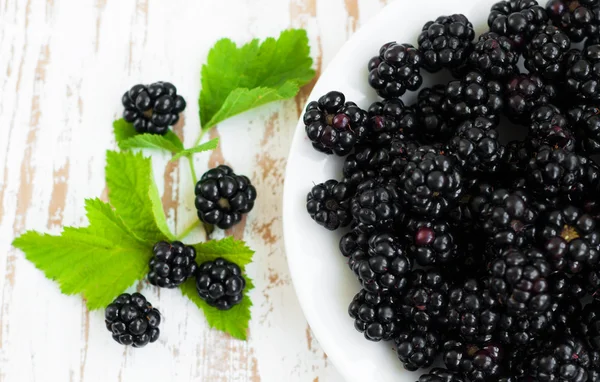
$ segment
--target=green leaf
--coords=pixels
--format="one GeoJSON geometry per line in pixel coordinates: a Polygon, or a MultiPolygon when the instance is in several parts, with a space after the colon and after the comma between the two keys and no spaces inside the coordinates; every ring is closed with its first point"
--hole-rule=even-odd
{"type": "Polygon", "coordinates": [[[251,263],[254,252],[243,241],[237,240],[230,236],[220,240],[213,240],[193,245],[196,250],[197,256],[197,260],[200,264],[205,261],[212,261],[220,257],[228,261],[236,263],[244,271],[247,264],[251,263]]]}
{"type": "Polygon", "coordinates": [[[146,243],[134,235],[109,205],[97,199],[86,200],[86,208],[90,226],[83,228],[66,227],[60,236],[56,236],[29,231],[14,240],[13,245],[23,251],[28,259],[50,279],[55,280],[59,285],[62,292],[66,294],[82,294],[91,310],[105,307],[118,295],[147,274],[149,261],[152,255],[152,244],[146,243]]]}
{"type": "Polygon", "coordinates": [[[312,64],[306,31],[295,29],[282,32],[278,39],[270,38],[261,43],[256,39],[238,48],[235,43],[228,39],[219,40],[209,53],[207,62],[202,69],[202,88],[199,99],[201,125],[205,130],[230,117],[266,103],[295,96],[302,85],[308,83],[315,75],[312,64]]]}
{"type": "Polygon", "coordinates": [[[183,156],[189,156],[195,153],[198,153],[213,150],[217,148],[219,142],[219,138],[214,138],[214,139],[199,145],[192,148],[183,150],[174,155],[172,159],[173,161],[178,159],[183,156]]]}
{"type": "Polygon", "coordinates": [[[197,306],[202,310],[210,327],[225,332],[238,339],[247,340],[247,331],[251,315],[250,309],[253,304],[247,294],[255,287],[252,281],[248,276],[244,276],[246,280],[246,287],[243,298],[240,304],[236,305],[227,311],[222,311],[210,306],[198,296],[194,279],[188,279],[185,283],[180,286],[182,293],[192,301],[197,306]]]}
{"type": "Polygon", "coordinates": [[[169,151],[173,153],[177,153],[183,150],[183,144],[177,135],[170,130],[165,135],[147,134],[138,134],[133,127],[134,126],[123,119],[113,122],[113,128],[116,140],[118,145],[121,150],[125,150],[135,148],[160,149],[169,151]]]}
{"type": "Polygon", "coordinates": [[[138,236],[144,240],[154,243],[161,240],[175,240],[174,235],[170,232],[155,183],[153,177],[151,160],[140,153],[107,151],[106,181],[108,188],[110,201],[127,226],[138,236]]]}

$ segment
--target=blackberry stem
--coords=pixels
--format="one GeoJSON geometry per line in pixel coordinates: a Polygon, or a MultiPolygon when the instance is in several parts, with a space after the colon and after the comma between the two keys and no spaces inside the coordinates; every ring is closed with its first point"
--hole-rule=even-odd
{"type": "Polygon", "coordinates": [[[195,186],[198,181],[196,174],[196,172],[193,157],[194,156],[191,155],[187,156],[190,165],[190,169],[193,182],[194,186],[195,186]]]}

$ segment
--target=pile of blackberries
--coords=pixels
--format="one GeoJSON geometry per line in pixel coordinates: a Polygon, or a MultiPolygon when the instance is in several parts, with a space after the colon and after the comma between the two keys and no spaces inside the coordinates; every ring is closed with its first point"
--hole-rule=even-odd
{"type": "Polygon", "coordinates": [[[382,99],[365,109],[347,100],[341,92],[333,91],[310,103],[304,116],[306,132],[316,150],[344,157],[342,178],[318,184],[307,195],[307,209],[312,219],[329,230],[347,227],[339,248],[362,287],[348,307],[356,327],[369,341],[393,341],[398,357],[408,370],[427,369],[438,359],[444,366],[422,376],[420,381],[600,381],[600,227],[600,169],[590,156],[600,153],[600,0],[551,0],[545,8],[533,0],[506,0],[493,5],[488,21],[489,30],[476,39],[472,24],[464,15],[448,15],[426,23],[418,37],[418,46],[391,42],[384,45],[368,63],[366,78],[382,99]],[[449,71],[454,78],[451,82],[421,89],[423,72],[449,71]],[[509,141],[500,122],[506,119],[524,129],[522,141],[509,141]],[[420,89],[416,103],[407,106],[399,97],[420,89]],[[517,64],[522,57],[525,69],[517,64]]]}

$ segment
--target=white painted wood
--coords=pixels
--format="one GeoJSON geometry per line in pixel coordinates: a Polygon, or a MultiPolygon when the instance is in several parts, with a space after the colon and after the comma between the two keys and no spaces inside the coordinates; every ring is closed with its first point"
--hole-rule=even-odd
{"type": "MultiPolygon", "coordinates": [[[[290,280],[282,241],[281,200],[283,173],[293,131],[310,85],[294,100],[272,104],[222,123],[210,135],[222,137],[220,151],[196,156],[196,168],[200,174],[215,164],[226,162],[250,177],[260,193],[257,204],[244,225],[229,232],[245,240],[256,252],[255,261],[248,270],[256,285],[248,343],[235,340],[222,333],[208,329],[202,314],[177,291],[159,291],[143,282],[131,288],[141,290],[164,314],[159,342],[143,349],[124,348],[114,342],[104,327],[102,311],[88,312],[79,296],[65,296],[10,245],[14,237],[28,229],[57,233],[63,225],[85,224],[83,205],[85,197],[106,196],[104,180],[105,150],[115,148],[110,124],[121,113],[120,96],[126,89],[137,82],[172,81],[188,102],[184,126],[177,129],[188,147],[196,139],[199,128],[197,99],[200,81],[200,68],[210,47],[221,37],[229,37],[241,43],[255,37],[274,36],[287,27],[307,27],[316,69],[320,72],[359,25],[383,7],[385,0],[134,0],[0,0],[0,381],[151,381],[341,381],[312,335],[297,302],[290,280]]],[[[169,165],[169,155],[153,153],[155,173],[171,228],[179,231],[195,219],[192,183],[186,161],[169,165]]],[[[187,240],[203,237],[198,231],[187,240]]]]}

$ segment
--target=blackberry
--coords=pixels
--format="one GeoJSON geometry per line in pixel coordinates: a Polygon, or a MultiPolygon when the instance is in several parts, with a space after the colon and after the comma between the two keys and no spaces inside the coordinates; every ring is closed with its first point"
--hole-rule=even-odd
{"type": "Polygon", "coordinates": [[[473,127],[469,128],[461,128],[448,144],[448,150],[457,158],[458,162],[465,173],[470,174],[489,174],[499,172],[505,155],[505,150],[504,146],[500,144],[497,130],[484,130],[473,127]]]}
{"type": "MultiPolygon", "coordinates": [[[[355,187],[369,180],[374,180],[383,181],[387,178],[393,175],[392,158],[389,147],[375,147],[371,145],[362,145],[355,148],[355,151],[344,159],[343,171],[344,177],[343,182],[355,187]]],[[[399,169],[394,167],[400,174],[403,169],[403,163],[399,169]]]]}
{"type": "Polygon", "coordinates": [[[418,382],[467,382],[459,373],[455,373],[450,371],[446,369],[438,368],[433,368],[428,374],[424,374],[420,376],[418,382]]]}
{"type": "Polygon", "coordinates": [[[515,249],[509,249],[502,252],[490,265],[490,276],[489,280],[490,290],[506,307],[508,313],[518,315],[538,315],[548,310],[552,301],[547,278],[551,272],[551,266],[545,259],[544,254],[536,249],[519,250],[515,249]]]}
{"type": "Polygon", "coordinates": [[[502,347],[492,343],[487,343],[480,345],[468,345],[459,341],[448,341],[443,344],[442,352],[443,360],[448,370],[459,372],[465,376],[469,381],[476,382],[486,382],[497,381],[500,377],[503,370],[502,365],[504,354],[502,347]]]}
{"type": "Polygon", "coordinates": [[[581,317],[580,327],[581,333],[584,337],[588,343],[591,348],[597,351],[600,350],[600,304],[597,302],[592,302],[583,308],[583,313],[581,317]]]}
{"type": "Polygon", "coordinates": [[[470,343],[484,343],[490,341],[497,327],[500,316],[497,309],[495,300],[491,296],[476,279],[467,279],[464,283],[452,287],[449,292],[448,322],[451,329],[457,332],[462,339],[470,343]]]}
{"type": "Polygon", "coordinates": [[[538,239],[555,269],[564,271],[571,274],[581,273],[586,267],[594,267],[599,261],[600,233],[597,229],[595,219],[574,206],[567,206],[546,213],[539,222],[538,233],[538,239]]]}
{"type": "Polygon", "coordinates": [[[379,146],[391,143],[392,139],[398,134],[409,139],[414,139],[419,131],[419,126],[415,111],[411,107],[406,107],[401,99],[391,99],[373,103],[368,109],[369,121],[368,125],[371,136],[370,141],[379,146]]]}
{"type": "Polygon", "coordinates": [[[357,187],[355,195],[351,202],[350,210],[356,222],[360,224],[364,230],[371,231],[375,228],[387,229],[391,228],[399,217],[400,213],[400,197],[398,192],[394,183],[389,182],[383,183],[371,179],[362,183],[357,187]]]}
{"type": "Polygon", "coordinates": [[[571,50],[565,57],[566,77],[565,84],[565,88],[569,95],[583,102],[589,102],[600,101],[600,45],[589,45],[581,51],[576,49],[571,50]]]}
{"type": "Polygon", "coordinates": [[[206,261],[199,266],[196,279],[196,289],[200,298],[204,300],[207,304],[220,310],[229,310],[242,301],[243,297],[243,292],[246,286],[246,281],[239,266],[222,258],[218,258],[213,261],[206,261]]]}
{"type": "Polygon", "coordinates": [[[491,31],[507,37],[511,39],[520,50],[531,38],[539,26],[546,24],[548,20],[548,16],[544,8],[538,5],[538,2],[534,0],[508,0],[501,1],[493,5],[488,20],[488,24],[491,31]]]}
{"type": "Polygon", "coordinates": [[[535,231],[534,223],[537,217],[537,212],[532,205],[530,198],[523,190],[498,189],[493,192],[478,208],[475,212],[479,217],[482,229],[490,236],[495,245],[503,247],[514,246],[520,247],[532,242],[535,231]]]}
{"type": "Polygon", "coordinates": [[[513,41],[507,37],[498,34],[493,32],[487,32],[482,34],[474,45],[473,51],[469,56],[466,64],[464,68],[460,68],[456,74],[464,73],[467,69],[476,70],[482,73],[490,79],[499,80],[505,80],[511,76],[519,73],[519,69],[517,65],[519,54],[513,41]]]}
{"type": "Polygon", "coordinates": [[[578,155],[575,153],[560,149],[556,149],[546,146],[540,148],[533,158],[529,162],[527,169],[528,175],[528,181],[532,191],[542,196],[550,198],[560,196],[576,195],[582,193],[584,187],[583,183],[587,163],[587,159],[578,155]]]}
{"type": "Polygon", "coordinates": [[[423,332],[416,330],[407,330],[399,334],[395,340],[397,356],[404,365],[406,370],[413,371],[423,368],[427,368],[431,366],[438,353],[439,348],[441,344],[441,340],[440,335],[434,332],[423,332]]]}
{"type": "Polygon", "coordinates": [[[442,263],[447,263],[455,259],[456,254],[456,246],[451,228],[447,222],[443,221],[433,221],[420,218],[409,218],[406,223],[405,234],[410,244],[408,247],[408,255],[416,261],[419,265],[425,266],[442,263]]]}
{"type": "Polygon", "coordinates": [[[587,154],[596,154],[600,153],[600,109],[593,105],[580,105],[570,109],[568,112],[568,116],[573,125],[580,149],[587,154]]]}
{"type": "Polygon", "coordinates": [[[516,316],[512,314],[502,313],[498,319],[497,330],[494,337],[503,344],[518,347],[534,345],[536,341],[546,334],[551,324],[546,314],[542,314],[531,316],[516,316]]]}
{"type": "Polygon", "coordinates": [[[453,160],[449,157],[431,152],[418,152],[411,156],[399,180],[399,185],[404,203],[412,212],[433,218],[437,218],[447,211],[455,204],[462,193],[462,177],[460,171],[455,165],[453,160]]]}
{"type": "Polygon", "coordinates": [[[350,205],[350,199],[352,194],[352,190],[348,184],[334,180],[329,180],[323,183],[314,186],[308,194],[306,208],[312,219],[322,226],[330,230],[335,230],[340,227],[345,227],[351,222],[350,205]]]}
{"type": "Polygon", "coordinates": [[[363,333],[366,339],[371,341],[392,340],[399,332],[401,325],[399,314],[396,311],[395,297],[391,294],[387,293],[372,293],[363,289],[354,297],[348,308],[348,313],[355,321],[354,325],[357,331],[363,333]]]}
{"type": "Polygon", "coordinates": [[[465,16],[461,14],[457,14],[449,16],[441,16],[434,21],[430,21],[424,25],[418,39],[418,45],[423,57],[423,67],[429,72],[434,73],[439,71],[444,68],[451,68],[459,66],[463,64],[472,47],[471,44],[475,36],[473,26],[465,16]]]}
{"type": "Polygon", "coordinates": [[[555,105],[547,104],[538,107],[534,109],[531,115],[530,128],[530,133],[533,145],[537,148],[544,146],[548,146],[567,151],[574,151],[576,142],[567,119],[555,105]]]}
{"type": "Polygon", "coordinates": [[[593,38],[597,37],[600,32],[600,5],[597,0],[550,0],[546,6],[548,14],[553,23],[565,31],[574,42],[582,42],[586,37],[593,38]]]}
{"type": "Polygon", "coordinates": [[[162,241],[155,244],[153,248],[153,256],[149,262],[150,270],[148,275],[148,279],[151,284],[159,287],[174,288],[180,285],[189,278],[195,275],[197,269],[197,265],[195,260],[196,254],[194,247],[185,245],[178,241],[171,243],[162,241]]]}
{"type": "Polygon", "coordinates": [[[448,122],[445,117],[442,107],[446,94],[446,85],[436,85],[431,88],[424,88],[419,92],[416,110],[416,114],[418,118],[419,133],[418,138],[427,142],[445,142],[452,136],[454,129],[448,122]]]}
{"type": "Polygon", "coordinates": [[[112,332],[112,336],[115,341],[123,345],[132,345],[137,348],[146,346],[149,343],[155,342],[158,339],[160,332],[158,327],[161,320],[161,316],[158,310],[152,307],[143,295],[136,293],[130,294],[124,293],[117,297],[111,304],[106,307],[105,314],[105,321],[107,329],[112,332]]]}
{"type": "Polygon", "coordinates": [[[243,214],[250,212],[253,208],[257,195],[256,189],[246,176],[236,175],[230,167],[221,165],[204,173],[198,182],[195,187],[195,205],[198,211],[198,216],[201,221],[205,223],[215,225],[222,229],[227,229],[240,222],[243,214]]]}
{"type": "Polygon", "coordinates": [[[123,117],[127,122],[132,123],[136,132],[163,135],[167,133],[169,126],[175,125],[179,119],[179,113],[183,112],[186,107],[186,103],[183,97],[177,94],[176,86],[168,82],[157,82],[147,86],[139,84],[134,86],[122,96],[122,103],[125,109],[123,113],[123,117]]]}
{"type": "Polygon", "coordinates": [[[408,284],[409,288],[400,301],[400,311],[406,320],[412,321],[417,330],[427,331],[431,328],[440,326],[440,322],[444,322],[448,301],[448,293],[449,285],[439,270],[433,269],[426,270],[422,269],[415,269],[408,275],[408,284]]]}
{"type": "Polygon", "coordinates": [[[347,258],[351,257],[353,253],[359,250],[366,250],[368,245],[369,234],[357,232],[358,231],[351,231],[342,236],[339,243],[339,248],[342,255],[347,258]]]}
{"type": "Polygon", "coordinates": [[[385,44],[380,48],[379,55],[374,57],[369,61],[368,66],[369,74],[368,81],[371,87],[375,89],[382,98],[396,98],[401,96],[407,91],[416,91],[421,85],[423,80],[420,71],[422,64],[422,56],[418,49],[409,44],[398,44],[395,42],[390,42],[385,44]]]}
{"type": "Polygon", "coordinates": [[[525,61],[524,64],[530,73],[537,73],[544,78],[548,80],[556,80],[560,78],[564,72],[563,67],[563,60],[566,53],[570,50],[571,42],[567,34],[557,27],[552,25],[546,25],[539,28],[524,50],[525,61]]]}
{"type": "Polygon", "coordinates": [[[323,96],[317,101],[313,101],[308,104],[303,119],[307,136],[315,149],[326,154],[336,154],[340,156],[345,156],[353,149],[355,145],[363,140],[367,134],[367,113],[361,109],[353,102],[345,102],[345,98],[344,94],[336,91],[331,91],[323,96]]]}
{"type": "Polygon", "coordinates": [[[581,340],[567,336],[561,339],[553,339],[546,344],[544,350],[532,357],[526,374],[537,381],[563,381],[584,382],[588,381],[587,369],[590,361],[588,352],[581,340]]]}
{"type": "Polygon", "coordinates": [[[585,281],[586,273],[581,274],[576,277],[571,277],[560,270],[551,274],[548,279],[551,294],[555,300],[569,300],[576,299],[577,301],[585,296],[586,290],[585,281]]]}
{"type": "Polygon", "coordinates": [[[551,84],[546,84],[544,80],[537,74],[524,74],[512,77],[508,82],[506,89],[505,103],[507,116],[512,120],[516,122],[529,122],[533,110],[541,106],[547,105],[557,97],[557,90],[555,86],[551,84]]]}
{"type": "Polygon", "coordinates": [[[504,105],[503,100],[503,87],[499,82],[486,79],[483,74],[473,71],[465,75],[462,79],[450,82],[447,86],[446,91],[446,98],[442,108],[452,120],[458,122],[475,118],[481,116],[497,123],[501,112],[504,105]]]}

